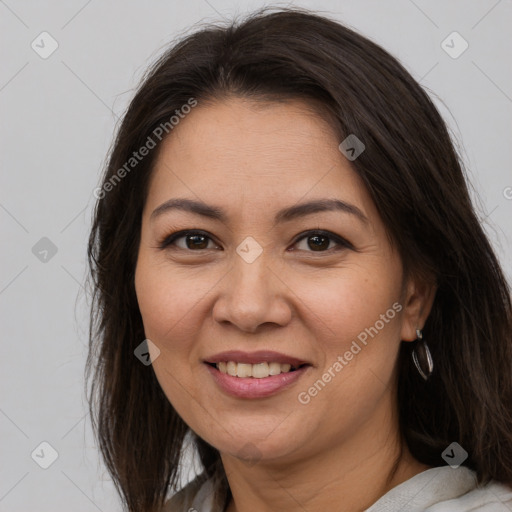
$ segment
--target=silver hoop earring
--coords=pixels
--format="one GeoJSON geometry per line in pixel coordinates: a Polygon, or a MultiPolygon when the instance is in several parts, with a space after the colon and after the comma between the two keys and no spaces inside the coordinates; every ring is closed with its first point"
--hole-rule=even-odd
{"type": "Polygon", "coordinates": [[[423,339],[422,331],[420,329],[416,329],[417,341],[416,339],[415,345],[412,352],[412,358],[415,365],[419,373],[425,381],[430,377],[433,371],[433,360],[429,349],[427,343],[423,339]]]}

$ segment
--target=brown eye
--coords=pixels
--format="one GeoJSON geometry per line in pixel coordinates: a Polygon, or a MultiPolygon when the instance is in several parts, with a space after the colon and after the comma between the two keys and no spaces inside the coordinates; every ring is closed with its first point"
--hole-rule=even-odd
{"type": "Polygon", "coordinates": [[[169,248],[170,249],[175,248],[192,251],[197,251],[211,249],[217,246],[213,243],[214,247],[208,245],[214,241],[203,232],[187,231],[180,231],[167,236],[160,244],[161,249],[169,248]]]}
{"type": "Polygon", "coordinates": [[[295,244],[299,246],[298,249],[310,252],[328,252],[332,249],[353,248],[351,244],[335,234],[328,232],[320,232],[310,232],[299,238],[295,244]]]}
{"type": "Polygon", "coordinates": [[[185,238],[187,248],[192,249],[206,249],[208,245],[208,237],[200,234],[194,234],[190,235],[187,235],[181,238],[185,238]]]}
{"type": "Polygon", "coordinates": [[[313,251],[320,251],[325,250],[329,247],[330,241],[328,237],[321,235],[314,235],[307,237],[308,245],[313,251]]]}

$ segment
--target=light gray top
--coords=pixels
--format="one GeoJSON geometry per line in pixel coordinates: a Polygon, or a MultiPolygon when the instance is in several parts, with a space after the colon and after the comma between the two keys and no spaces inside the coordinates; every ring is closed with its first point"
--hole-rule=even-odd
{"type": "MultiPolygon", "coordinates": [[[[512,488],[493,481],[482,487],[477,486],[476,474],[471,470],[463,466],[454,469],[449,466],[443,466],[430,469],[418,474],[390,490],[364,512],[506,512],[512,512],[512,488]]],[[[215,501],[215,486],[212,481],[199,477],[187,485],[167,502],[162,512],[222,512],[222,505],[215,501]]],[[[338,506],[334,509],[339,512],[344,510],[338,506]]]]}

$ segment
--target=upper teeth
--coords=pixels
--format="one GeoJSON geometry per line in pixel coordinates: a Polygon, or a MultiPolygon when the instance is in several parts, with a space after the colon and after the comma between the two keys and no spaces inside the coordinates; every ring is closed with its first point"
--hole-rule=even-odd
{"type": "Polygon", "coordinates": [[[246,378],[244,377],[264,378],[273,375],[277,375],[281,373],[289,372],[291,369],[291,364],[281,364],[276,362],[266,363],[268,362],[263,362],[255,364],[238,363],[230,361],[228,362],[220,362],[216,364],[217,369],[222,373],[226,373],[232,376],[246,378]]]}

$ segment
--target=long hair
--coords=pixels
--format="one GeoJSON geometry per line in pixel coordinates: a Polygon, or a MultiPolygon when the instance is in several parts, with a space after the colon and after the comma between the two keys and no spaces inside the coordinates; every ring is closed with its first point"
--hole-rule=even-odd
{"type": "MultiPolygon", "coordinates": [[[[262,10],[237,23],[202,27],[167,50],[149,69],[126,112],[109,155],[95,209],[88,250],[93,301],[91,305],[90,348],[86,369],[92,422],[105,463],[128,511],[158,511],[170,490],[177,490],[184,437],[190,430],[174,410],[161,389],[151,366],[144,366],[133,354],[145,337],[133,281],[141,230],[141,218],[150,176],[160,145],[158,130],[163,124],[172,138],[171,117],[186,104],[236,96],[259,100],[298,98],[321,105],[317,115],[329,117],[340,141],[354,133],[365,145],[365,151],[351,164],[367,188],[409,275],[430,277],[437,283],[437,295],[423,331],[435,362],[435,372],[425,383],[410,364],[411,343],[402,343],[399,355],[398,394],[400,433],[416,460],[435,467],[446,464],[440,454],[455,440],[469,453],[463,464],[476,471],[479,484],[494,479],[512,486],[512,321],[510,292],[497,259],[472,206],[461,162],[444,122],[427,94],[396,59],[371,41],[339,23],[301,9],[262,10]],[[143,159],[130,160],[148,142],[150,136],[154,146],[143,159]]],[[[206,474],[220,476],[223,470],[218,450],[196,437],[196,445],[206,474]]]]}

